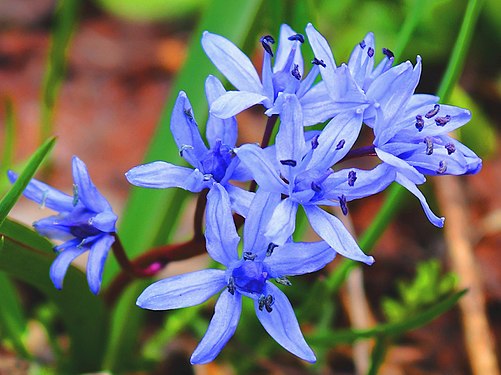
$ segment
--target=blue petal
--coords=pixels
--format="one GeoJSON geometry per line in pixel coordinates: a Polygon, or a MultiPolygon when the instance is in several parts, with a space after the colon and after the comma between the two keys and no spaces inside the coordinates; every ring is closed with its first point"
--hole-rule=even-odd
{"type": "Polygon", "coordinates": [[[336,257],[336,252],[332,249],[330,245],[323,241],[308,243],[304,242],[296,243],[291,242],[275,248],[271,256],[265,259],[266,264],[269,271],[269,278],[299,275],[314,272],[322,268],[336,257]]]}
{"type": "Polygon", "coordinates": [[[200,162],[204,157],[208,150],[201,137],[199,129],[195,120],[191,104],[185,92],[181,91],[178,96],[172,111],[170,127],[173,137],[179,150],[182,151],[182,155],[194,168],[200,168],[200,162]]]}
{"type": "Polygon", "coordinates": [[[293,60],[293,64],[297,64],[300,72],[303,72],[303,62],[300,50],[297,46],[298,42],[289,40],[288,38],[293,35],[297,34],[290,26],[286,24],[282,24],[280,28],[278,45],[276,53],[274,68],[274,72],[277,72],[285,68],[288,61],[291,50],[293,48],[295,49],[294,54],[293,60]]]}
{"type": "Polygon", "coordinates": [[[90,250],[89,255],[87,266],[87,278],[89,286],[91,291],[96,295],[98,294],[101,286],[102,276],[104,265],[110,249],[115,240],[114,236],[108,235],[104,235],[93,243],[90,250]]]}
{"type": "Polygon", "coordinates": [[[304,206],[308,219],[314,231],[334,249],[338,253],[346,257],[354,260],[363,262],[370,265],[374,262],[374,257],[365,255],[351,235],[339,219],[316,206],[308,205],[309,206],[304,206]]]}
{"type": "MultiPolygon", "coordinates": [[[[237,139],[237,123],[235,118],[231,117],[227,119],[220,119],[213,115],[209,114],[209,118],[207,123],[206,132],[207,139],[211,148],[213,148],[218,140],[221,140],[223,144],[231,147],[235,146],[237,139]]],[[[210,74],[206,81],[205,86],[209,108],[212,106],[213,102],[226,93],[226,91],[220,81],[215,77],[210,74]]]]}
{"type": "Polygon", "coordinates": [[[257,254],[260,258],[264,258],[269,242],[264,235],[265,230],[275,209],[280,201],[280,194],[276,193],[270,193],[263,190],[259,189],[255,195],[250,207],[244,228],[244,238],[243,251],[257,254]]]}
{"type": "Polygon", "coordinates": [[[49,238],[53,240],[57,240],[66,241],[74,237],[71,233],[71,228],[66,225],[61,224],[61,216],[50,216],[46,218],[41,219],[33,223],[35,230],[41,235],[49,238]]]}
{"type": "MultiPolygon", "coordinates": [[[[279,130],[275,140],[276,148],[277,161],[288,160],[295,161],[298,166],[306,152],[305,147],[305,142],[301,109],[299,101],[295,95],[287,94],[283,94],[283,109],[281,115],[281,121],[279,130]]],[[[280,165],[283,177],[290,178],[289,171],[291,167],[281,164],[280,165]]]]}
{"type": "Polygon", "coordinates": [[[328,93],[325,87],[325,82],[320,82],[308,91],[300,98],[303,114],[303,126],[312,126],[326,121],[332,118],[336,115],[347,110],[352,110],[358,107],[360,103],[355,103],[354,106],[347,103],[340,103],[334,102],[328,93]]]}
{"type": "Polygon", "coordinates": [[[266,96],[252,92],[244,91],[229,91],[217,99],[210,108],[210,113],[217,117],[225,119],[236,115],[248,108],[254,105],[261,103],[265,104],[265,107],[271,103],[262,103],[269,101],[266,96]]]}
{"type": "Polygon", "coordinates": [[[254,300],[255,311],[258,318],[261,323],[270,336],[278,343],[288,351],[302,359],[311,363],[315,362],[316,358],[313,352],[306,342],[303,336],[292,307],[288,299],[276,286],[269,282],[266,282],[267,293],[274,297],[274,302],[271,313],[264,309],[260,310],[258,301],[254,300]]]}
{"type": "Polygon", "coordinates": [[[220,72],[240,91],[247,91],[262,94],[262,86],[258,75],[254,67],[248,57],[237,47],[227,39],[221,36],[204,31],[202,39],[202,45],[205,52],[209,58],[220,72]]]}
{"type": "Polygon", "coordinates": [[[210,256],[218,262],[228,267],[232,262],[238,260],[238,253],[237,248],[240,239],[236,231],[230,204],[230,200],[226,191],[221,185],[216,183],[210,190],[207,196],[207,203],[205,215],[206,217],[206,231],[205,233],[207,250],[210,256]]]}
{"type": "Polygon", "coordinates": [[[324,37],[315,29],[311,23],[309,23],[306,28],[306,33],[312,49],[314,53],[314,57],[320,60],[323,60],[327,67],[319,69],[323,79],[326,83],[326,85],[329,91],[334,90],[333,82],[335,81],[334,73],[336,69],[335,61],[330,47],[328,43],[324,37]]]}
{"type": "Polygon", "coordinates": [[[128,171],[125,175],[128,181],[134,185],[149,188],[164,188],[177,187],[188,190],[192,192],[200,192],[205,186],[203,179],[203,174],[197,169],[194,170],[189,168],[177,166],[163,161],[157,161],[137,166],[128,171]]]}
{"type": "Polygon", "coordinates": [[[346,64],[341,64],[333,73],[331,81],[325,81],[326,88],[331,98],[340,108],[336,113],[343,111],[341,110],[355,109],[361,106],[367,106],[368,101],[364,93],[354,80],[346,64]]]}
{"type": "Polygon", "coordinates": [[[111,211],[111,206],[103,196],[99,192],[91,180],[85,165],[78,157],[74,156],[72,161],[73,177],[74,183],[77,187],[77,198],[88,208],[97,213],[104,211],[111,211]]]}
{"type": "Polygon", "coordinates": [[[277,170],[279,166],[274,166],[266,156],[265,151],[256,145],[250,144],[245,144],[234,150],[241,161],[251,172],[253,177],[261,188],[267,191],[272,191],[287,194],[288,190],[287,186],[281,179],[277,170]]]}
{"type": "Polygon", "coordinates": [[[353,50],[348,63],[349,68],[352,76],[359,87],[363,88],[366,79],[372,71],[374,66],[374,55],[370,56],[368,53],[370,47],[374,53],[375,51],[374,35],[370,31],[363,40],[365,44],[363,49],[360,44],[357,44],[353,50]]]}
{"type": "Polygon", "coordinates": [[[105,211],[100,213],[92,218],[91,217],[90,224],[93,226],[103,232],[111,233],[116,231],[115,224],[117,220],[117,216],[113,212],[109,211],[105,211]]]}
{"type": "Polygon", "coordinates": [[[376,147],[375,150],[378,157],[384,162],[394,167],[407,178],[415,184],[421,184],[425,182],[426,178],[419,172],[405,161],[395,156],[376,147]]]}
{"type": "Polygon", "coordinates": [[[278,245],[283,245],[290,238],[293,233],[295,228],[296,216],[298,207],[298,203],[294,202],[291,198],[286,198],[280,202],[274,211],[272,216],[268,223],[265,235],[268,241],[278,245]]]}
{"type": "Polygon", "coordinates": [[[348,153],[357,139],[361,129],[362,123],[362,110],[352,112],[350,111],[338,115],[331,120],[320,134],[318,138],[318,146],[314,151],[311,159],[307,168],[314,168],[320,170],[326,170],[331,167],[348,153]],[[338,146],[340,143],[344,145],[340,149],[338,146]]]}
{"type": "MultiPolygon", "coordinates": [[[[62,212],[71,211],[73,208],[73,198],[70,196],[46,184],[35,179],[32,179],[25,189],[23,193],[27,198],[39,204],[43,207],[47,207],[58,212],[62,212]]],[[[8,176],[11,183],[14,183],[17,179],[17,174],[11,171],[8,171],[8,176]]]]}
{"type": "Polygon", "coordinates": [[[396,182],[397,182],[404,187],[414,195],[418,198],[425,213],[430,222],[434,225],[441,228],[444,224],[445,218],[436,216],[432,211],[427,203],[426,199],[424,196],[416,186],[415,184],[400,173],[397,173],[396,182]]]}
{"type": "Polygon", "coordinates": [[[227,184],[223,186],[226,190],[230,199],[231,204],[231,208],[237,213],[243,217],[247,217],[248,215],[250,205],[253,199],[255,194],[238,187],[234,186],[230,184],[227,184]]]}
{"type": "Polygon", "coordinates": [[[215,359],[222,349],[233,335],[237,327],[240,318],[242,306],[242,297],[240,293],[236,293],[232,294],[223,290],[215,306],[215,311],[208,328],[203,338],[196,348],[192,355],[190,360],[191,364],[202,364],[210,362],[215,359]]]}
{"type": "Polygon", "coordinates": [[[59,247],[64,247],[64,250],[62,250],[52,264],[50,268],[50,277],[54,285],[58,290],[62,289],[63,283],[64,278],[69,266],[74,259],[82,254],[89,249],[77,246],[81,240],[71,240],[59,247]]]}
{"type": "Polygon", "coordinates": [[[141,308],[153,310],[167,310],[194,306],[204,302],[225,287],[227,283],[224,270],[208,269],[179,275],[161,280],[154,283],[146,288],[137,299],[136,304],[141,308]]]}

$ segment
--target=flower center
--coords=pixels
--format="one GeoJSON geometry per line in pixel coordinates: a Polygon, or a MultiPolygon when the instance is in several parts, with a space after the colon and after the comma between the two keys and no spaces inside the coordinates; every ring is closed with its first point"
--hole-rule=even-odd
{"type": "Polygon", "coordinates": [[[218,141],[211,150],[210,149],[202,162],[203,173],[206,175],[211,175],[215,181],[220,182],[224,177],[229,164],[230,164],[232,157],[231,149],[227,146],[221,144],[221,141],[218,141]]]}
{"type": "Polygon", "coordinates": [[[232,274],[233,282],[236,288],[243,292],[254,294],[262,294],[265,289],[265,283],[268,277],[268,273],[265,269],[261,261],[244,260],[241,265],[233,269],[232,274]]]}

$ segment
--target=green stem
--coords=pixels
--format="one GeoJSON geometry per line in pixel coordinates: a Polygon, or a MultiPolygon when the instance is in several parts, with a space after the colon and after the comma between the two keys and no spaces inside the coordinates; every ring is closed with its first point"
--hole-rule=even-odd
{"type": "Polygon", "coordinates": [[[367,373],[369,375],[376,375],[384,360],[387,350],[389,346],[388,341],[385,337],[378,337],[376,340],[375,346],[372,351],[371,356],[371,364],[369,369],[367,373]]]}

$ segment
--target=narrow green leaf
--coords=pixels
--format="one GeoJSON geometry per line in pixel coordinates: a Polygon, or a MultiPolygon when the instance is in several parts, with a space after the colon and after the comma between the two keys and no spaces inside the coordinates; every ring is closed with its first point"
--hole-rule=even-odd
{"type": "Polygon", "coordinates": [[[29,358],[30,355],[25,346],[23,339],[25,335],[26,325],[26,319],[23,312],[21,304],[17,295],[15,287],[10,280],[4,273],[0,272],[0,288],[2,301],[0,304],[0,327],[2,332],[5,332],[5,336],[19,355],[25,358],[29,358]]]}
{"type": "Polygon", "coordinates": [[[57,5],[51,38],[50,49],[41,92],[41,139],[44,140],[52,134],[53,126],[53,115],[56,99],[58,94],[66,72],[67,51],[73,34],[77,25],[78,15],[82,2],[79,0],[59,0],[57,5]]]}
{"type": "Polygon", "coordinates": [[[21,195],[24,190],[43,161],[54,145],[56,140],[54,137],[46,141],[30,158],[24,170],[19,174],[18,178],[6,195],[0,200],[0,225],[1,225],[14,205],[21,195]]]}
{"type": "Polygon", "coordinates": [[[308,342],[314,345],[331,347],[341,343],[352,343],[360,339],[370,338],[378,336],[384,336],[389,337],[401,335],[406,332],[422,327],[452,308],[467,291],[466,289],[453,294],[418,314],[408,317],[406,320],[397,322],[380,324],[372,328],[366,329],[352,329],[332,331],[325,331],[327,330],[317,331],[308,338],[308,342]]]}
{"type": "Polygon", "coordinates": [[[5,114],[5,128],[4,137],[2,158],[2,162],[0,165],[0,179],[5,179],[7,170],[11,167],[12,162],[14,153],[15,135],[15,118],[13,106],[11,98],[6,98],[4,102],[5,114]]]}
{"type": "Polygon", "coordinates": [[[39,236],[35,242],[32,230],[6,218],[0,229],[0,234],[5,237],[4,245],[0,252],[0,270],[12,277],[30,285],[39,291],[45,296],[57,307],[70,339],[70,351],[67,364],[65,363],[64,373],[83,372],[94,372],[101,369],[101,359],[104,353],[104,347],[107,328],[107,321],[102,300],[92,294],[89,290],[85,275],[74,267],[70,267],[65,278],[64,288],[60,291],[54,288],[49,277],[49,268],[56,255],[44,251],[50,244],[47,240],[39,236]],[[26,237],[30,238],[30,244],[23,243],[26,237]]]}

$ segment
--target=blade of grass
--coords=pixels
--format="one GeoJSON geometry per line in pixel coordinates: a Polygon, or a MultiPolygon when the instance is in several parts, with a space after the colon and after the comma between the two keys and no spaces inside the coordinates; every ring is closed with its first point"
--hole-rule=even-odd
{"type": "Polygon", "coordinates": [[[51,36],[50,49],[41,92],[41,119],[40,139],[44,140],[53,133],[53,120],[55,103],[66,72],[67,58],[67,51],[78,22],[78,16],[82,1],[78,0],[59,0],[57,6],[54,18],[54,25],[51,36]]]}
{"type": "Polygon", "coordinates": [[[13,106],[12,101],[9,97],[4,100],[5,116],[5,128],[4,137],[2,158],[2,162],[0,165],[0,174],[2,181],[6,176],[6,172],[11,166],[13,159],[14,152],[15,134],[15,118],[13,106]]]}

